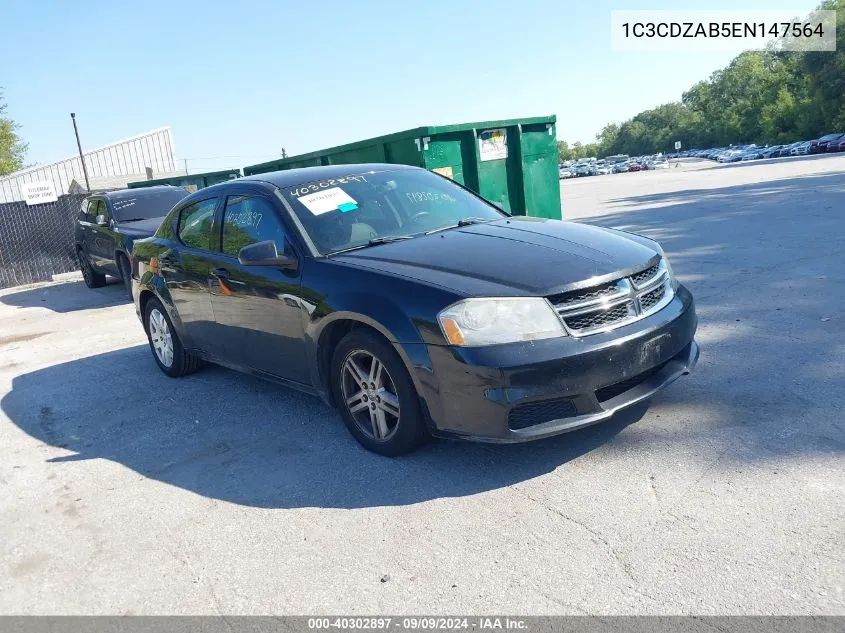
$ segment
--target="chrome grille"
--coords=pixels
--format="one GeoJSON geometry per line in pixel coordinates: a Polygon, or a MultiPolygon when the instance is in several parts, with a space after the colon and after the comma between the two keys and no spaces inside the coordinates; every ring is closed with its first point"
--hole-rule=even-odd
{"type": "Polygon", "coordinates": [[[631,280],[636,287],[640,288],[644,286],[657,275],[660,268],[660,262],[650,267],[631,276],[631,280]]]}
{"type": "Polygon", "coordinates": [[[639,299],[640,307],[642,311],[646,311],[658,303],[664,297],[666,289],[665,284],[661,284],[656,288],[641,295],[639,299]]]}
{"type": "Polygon", "coordinates": [[[630,287],[626,280],[622,279],[591,288],[573,291],[550,297],[550,301],[558,308],[565,308],[569,310],[574,310],[583,305],[587,306],[601,300],[609,300],[629,295],[630,287]]]}
{"type": "Polygon", "coordinates": [[[592,287],[555,295],[549,298],[569,332],[576,336],[588,335],[613,329],[647,316],[663,308],[674,296],[671,282],[665,262],[661,259],[658,263],[624,278],[592,287]]]}

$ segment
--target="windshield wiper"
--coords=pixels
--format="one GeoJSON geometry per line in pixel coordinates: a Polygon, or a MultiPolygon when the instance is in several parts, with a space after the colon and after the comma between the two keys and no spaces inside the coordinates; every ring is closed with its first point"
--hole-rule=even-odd
{"type": "Polygon", "coordinates": [[[383,236],[379,237],[371,238],[367,243],[331,252],[330,255],[352,251],[382,244],[405,240],[414,238],[412,236],[383,236]]]}
{"type": "Polygon", "coordinates": [[[373,238],[368,241],[367,246],[371,246],[403,240],[412,239],[412,236],[383,236],[379,237],[373,238]]]}
{"type": "Polygon", "coordinates": [[[427,235],[450,229],[455,228],[493,221],[489,218],[472,217],[468,217],[459,220],[456,224],[446,226],[426,232],[427,235]]]}

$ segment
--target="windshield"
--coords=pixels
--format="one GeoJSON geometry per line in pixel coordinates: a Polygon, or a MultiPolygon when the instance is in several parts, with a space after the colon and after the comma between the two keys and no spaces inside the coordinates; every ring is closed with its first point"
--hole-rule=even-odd
{"type": "Polygon", "coordinates": [[[140,188],[136,195],[117,198],[111,201],[113,217],[117,222],[127,222],[164,217],[176,203],[188,195],[189,191],[182,189],[176,189],[161,191],[144,191],[140,188]]]}
{"type": "Polygon", "coordinates": [[[290,205],[318,250],[325,254],[367,245],[374,239],[407,236],[415,236],[457,225],[462,220],[489,221],[507,217],[494,207],[442,177],[423,170],[391,170],[348,175],[343,177],[311,182],[281,189],[282,195],[290,205]]]}

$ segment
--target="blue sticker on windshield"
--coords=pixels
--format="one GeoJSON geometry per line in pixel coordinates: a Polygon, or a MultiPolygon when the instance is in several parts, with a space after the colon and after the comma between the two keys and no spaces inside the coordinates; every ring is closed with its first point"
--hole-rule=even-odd
{"type": "Polygon", "coordinates": [[[353,202],[345,202],[340,204],[336,207],[342,212],[348,212],[356,210],[359,206],[353,202]]]}

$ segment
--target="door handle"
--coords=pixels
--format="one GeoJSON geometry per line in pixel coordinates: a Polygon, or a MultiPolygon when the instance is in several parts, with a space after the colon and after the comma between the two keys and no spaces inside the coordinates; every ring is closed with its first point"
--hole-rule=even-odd
{"type": "Polygon", "coordinates": [[[230,274],[228,270],[224,268],[216,268],[211,271],[211,275],[219,279],[226,280],[230,279],[230,274]]]}

